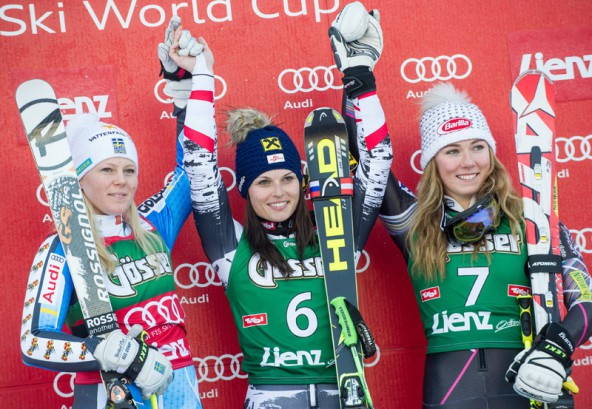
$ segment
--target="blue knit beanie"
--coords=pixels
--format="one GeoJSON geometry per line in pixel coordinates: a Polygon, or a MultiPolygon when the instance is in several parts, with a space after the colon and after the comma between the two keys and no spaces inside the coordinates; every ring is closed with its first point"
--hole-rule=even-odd
{"type": "Polygon", "coordinates": [[[242,197],[246,199],[249,188],[255,179],[262,174],[268,171],[278,169],[286,169],[295,173],[300,183],[302,183],[301,161],[299,153],[296,147],[288,135],[280,128],[273,126],[265,126],[264,128],[256,129],[249,132],[245,140],[237,145],[236,149],[235,166],[236,174],[238,182],[238,189],[242,197]]]}

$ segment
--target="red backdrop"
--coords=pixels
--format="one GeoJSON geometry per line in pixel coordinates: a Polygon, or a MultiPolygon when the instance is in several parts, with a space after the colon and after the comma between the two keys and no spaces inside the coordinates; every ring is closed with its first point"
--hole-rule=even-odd
{"type": "MultiPolygon", "coordinates": [[[[70,408],[72,400],[72,375],[26,367],[21,363],[19,344],[21,314],[27,276],[36,247],[53,227],[14,101],[14,91],[20,82],[35,77],[48,80],[56,89],[66,119],[77,112],[97,112],[105,121],[116,123],[133,135],[140,151],[140,199],[159,190],[174,164],[172,104],[163,93],[155,49],[172,14],[180,15],[185,26],[208,40],[215,55],[217,110],[250,105],[271,113],[301,146],[304,119],[311,109],[326,106],[340,108],[340,75],[334,66],[326,32],[331,22],[347,0],[195,0],[173,3],[158,0],[0,1],[0,98],[5,102],[0,117],[5,139],[0,154],[1,173],[8,189],[0,204],[1,226],[1,310],[6,326],[2,339],[4,369],[0,373],[0,399],[7,403],[19,399],[19,408],[70,408]]],[[[555,79],[557,96],[557,148],[560,216],[577,238],[588,264],[592,266],[592,214],[586,210],[592,195],[591,171],[592,97],[592,2],[585,0],[547,1],[397,0],[365,0],[367,8],[380,8],[385,39],[384,55],[376,68],[379,92],[385,110],[395,152],[393,171],[413,189],[419,177],[417,100],[437,79],[451,79],[456,85],[467,90],[485,114],[500,147],[498,155],[517,179],[508,90],[521,69],[542,67],[555,79]]],[[[402,257],[381,226],[376,226],[359,267],[360,305],[380,347],[380,355],[368,363],[368,379],[377,408],[420,408],[425,341],[402,257]]],[[[247,381],[239,366],[240,352],[225,295],[202,251],[192,220],[188,220],[174,250],[175,276],[185,309],[204,408],[241,408],[247,381]]],[[[574,376],[583,391],[577,397],[578,408],[592,407],[592,345],[589,341],[576,355],[574,376]]],[[[242,215],[243,204],[235,188],[231,150],[221,145],[221,164],[237,216],[242,215]]]]}

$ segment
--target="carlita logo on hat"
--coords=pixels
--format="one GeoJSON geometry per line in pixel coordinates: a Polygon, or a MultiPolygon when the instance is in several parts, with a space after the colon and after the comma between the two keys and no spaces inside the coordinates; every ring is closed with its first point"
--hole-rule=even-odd
{"type": "Polygon", "coordinates": [[[439,135],[444,135],[453,132],[468,128],[472,126],[472,121],[467,118],[455,118],[447,121],[440,126],[437,131],[439,135]]]}
{"type": "Polygon", "coordinates": [[[280,141],[278,137],[271,137],[267,138],[262,138],[261,140],[261,144],[262,142],[264,152],[266,152],[272,150],[282,150],[282,147],[280,141]]]}
{"type": "Polygon", "coordinates": [[[125,144],[122,138],[112,138],[112,143],[114,151],[114,153],[119,154],[126,154],[126,149],[125,144]]]}

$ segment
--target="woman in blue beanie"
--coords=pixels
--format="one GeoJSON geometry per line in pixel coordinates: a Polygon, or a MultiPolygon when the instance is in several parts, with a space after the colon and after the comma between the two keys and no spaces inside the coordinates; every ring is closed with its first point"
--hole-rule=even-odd
{"type": "MultiPolygon", "coordinates": [[[[204,250],[225,288],[237,329],[239,341],[243,354],[242,368],[250,377],[244,408],[340,408],[322,266],[313,222],[304,200],[305,187],[302,182],[301,159],[296,147],[288,135],[261,112],[250,108],[234,110],[229,114],[228,129],[236,149],[236,173],[238,190],[246,202],[246,222],[244,227],[232,217],[227,191],[220,176],[217,155],[217,136],[213,98],[214,85],[213,56],[206,42],[200,38],[204,51],[195,58],[181,57],[172,46],[170,55],[178,65],[193,74],[192,92],[189,100],[184,132],[185,166],[191,181],[191,193],[195,220],[204,250]]],[[[368,87],[355,98],[360,126],[358,144],[360,163],[356,170],[353,205],[354,219],[359,221],[360,228],[355,231],[356,251],[359,256],[377,217],[392,158],[392,151],[382,108],[374,89],[368,87]]],[[[358,67],[371,76],[370,68],[358,67]]]]}

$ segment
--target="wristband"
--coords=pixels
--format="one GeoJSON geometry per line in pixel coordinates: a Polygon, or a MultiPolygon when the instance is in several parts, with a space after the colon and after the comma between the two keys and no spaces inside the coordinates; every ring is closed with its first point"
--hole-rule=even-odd
{"type": "Polygon", "coordinates": [[[367,92],[376,91],[376,86],[374,74],[368,66],[358,66],[345,69],[344,72],[344,76],[342,79],[344,85],[344,89],[349,99],[354,99],[367,92]]]}

